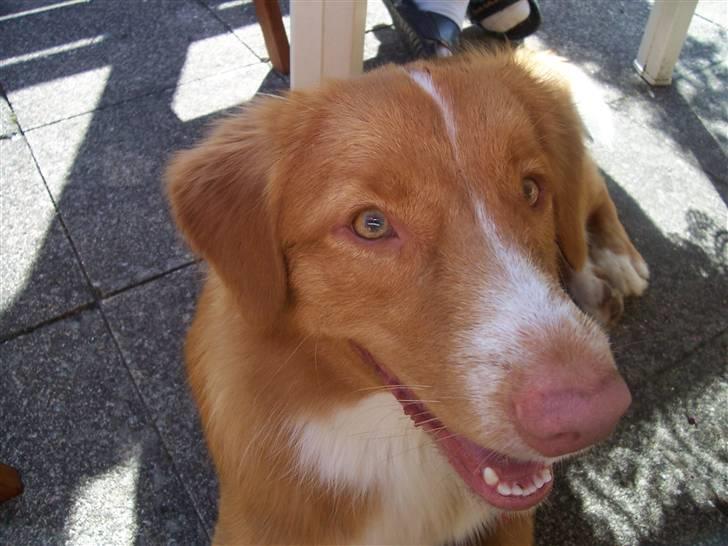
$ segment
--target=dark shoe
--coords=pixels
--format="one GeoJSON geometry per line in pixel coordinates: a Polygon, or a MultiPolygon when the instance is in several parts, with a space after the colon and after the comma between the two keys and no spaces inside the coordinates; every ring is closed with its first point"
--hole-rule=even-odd
{"type": "Polygon", "coordinates": [[[541,16],[537,0],[527,0],[530,10],[527,18],[515,26],[504,32],[496,32],[489,30],[482,25],[481,22],[500,11],[518,2],[520,0],[470,0],[468,8],[468,16],[472,23],[480,26],[487,33],[501,38],[505,38],[511,41],[519,41],[536,31],[540,25],[541,21],[541,16]]]}
{"type": "Polygon", "coordinates": [[[425,58],[438,56],[443,57],[451,55],[458,49],[460,41],[460,26],[448,18],[439,14],[419,9],[412,0],[383,0],[392,18],[396,28],[400,31],[413,55],[425,58]]]}

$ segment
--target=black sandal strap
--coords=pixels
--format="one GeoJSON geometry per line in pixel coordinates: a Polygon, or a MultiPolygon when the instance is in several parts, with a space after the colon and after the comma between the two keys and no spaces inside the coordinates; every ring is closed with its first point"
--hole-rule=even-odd
{"type": "Polygon", "coordinates": [[[468,6],[467,14],[472,22],[476,23],[516,3],[521,0],[497,0],[489,3],[487,0],[471,0],[468,6]]]}

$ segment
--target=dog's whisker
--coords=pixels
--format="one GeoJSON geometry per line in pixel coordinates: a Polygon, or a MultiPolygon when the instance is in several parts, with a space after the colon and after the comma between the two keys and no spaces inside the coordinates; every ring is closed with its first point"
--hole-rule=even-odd
{"type": "Polygon", "coordinates": [[[318,348],[319,336],[316,336],[314,342],[315,340],[314,347],[314,367],[317,385],[320,392],[322,387],[321,385],[318,366],[318,348]]]}
{"type": "Polygon", "coordinates": [[[629,342],[623,343],[612,343],[611,346],[612,351],[616,353],[623,350],[627,348],[633,348],[641,345],[654,344],[659,344],[666,341],[672,339],[668,336],[652,335],[648,338],[638,340],[634,340],[629,342]]]}
{"type": "Polygon", "coordinates": [[[441,402],[445,400],[452,401],[462,401],[470,403],[474,403],[478,402],[472,398],[474,397],[466,396],[462,396],[452,395],[450,396],[440,396],[439,400],[441,401],[441,402]]]}
{"type": "Polygon", "coordinates": [[[432,404],[437,404],[441,403],[441,401],[437,399],[427,400],[429,399],[398,399],[399,402],[407,404],[425,403],[432,404]]]}
{"type": "Polygon", "coordinates": [[[402,384],[395,384],[393,385],[384,385],[360,388],[355,390],[354,392],[361,392],[382,390],[387,391],[394,390],[399,388],[416,389],[421,389],[432,388],[432,385],[402,384]]]}

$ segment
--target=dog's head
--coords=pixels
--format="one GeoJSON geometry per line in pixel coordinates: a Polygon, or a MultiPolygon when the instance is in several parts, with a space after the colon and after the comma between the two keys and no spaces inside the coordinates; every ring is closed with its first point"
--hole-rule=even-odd
{"type": "Polygon", "coordinates": [[[507,52],[494,55],[472,55],[447,62],[388,67],[354,80],[330,83],[318,90],[259,100],[240,115],[223,121],[200,147],[182,153],[171,164],[169,192],[175,216],[190,245],[205,258],[237,301],[250,326],[264,332],[285,322],[309,334],[348,342],[365,372],[390,386],[414,421],[435,436],[456,470],[487,502],[506,509],[529,508],[549,491],[551,461],[582,449],[607,435],[629,403],[629,392],[616,371],[605,334],[571,302],[559,283],[560,259],[580,268],[586,257],[584,194],[580,177],[585,159],[580,124],[566,90],[525,58],[507,52]]]}

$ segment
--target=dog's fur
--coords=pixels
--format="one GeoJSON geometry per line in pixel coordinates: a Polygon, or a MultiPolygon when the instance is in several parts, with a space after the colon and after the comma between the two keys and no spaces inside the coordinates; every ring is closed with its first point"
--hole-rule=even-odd
{"type": "Polygon", "coordinates": [[[185,348],[189,380],[220,482],[220,503],[215,542],[221,544],[433,544],[489,537],[493,544],[531,544],[531,516],[512,517],[488,505],[464,484],[429,434],[413,423],[363,354],[373,355],[456,433],[513,458],[553,462],[523,441],[513,420],[510,398],[535,373],[589,377],[616,373],[604,333],[582,310],[606,324],[620,316],[623,296],[640,294],[646,288],[647,268],[620,223],[601,176],[585,151],[581,126],[566,85],[552,70],[553,60],[507,51],[472,54],[448,60],[385,67],[353,80],[328,82],[321,89],[259,99],[238,115],[223,120],[199,147],[178,154],[168,170],[168,190],[176,221],[192,248],[209,262],[209,274],[185,348]],[[398,236],[374,242],[360,240],[349,227],[358,211],[374,207],[386,213],[398,236]],[[542,192],[538,203],[531,208],[521,195],[523,177],[536,179],[542,192]],[[560,286],[563,281],[580,309],[575,306],[560,286]]]}

